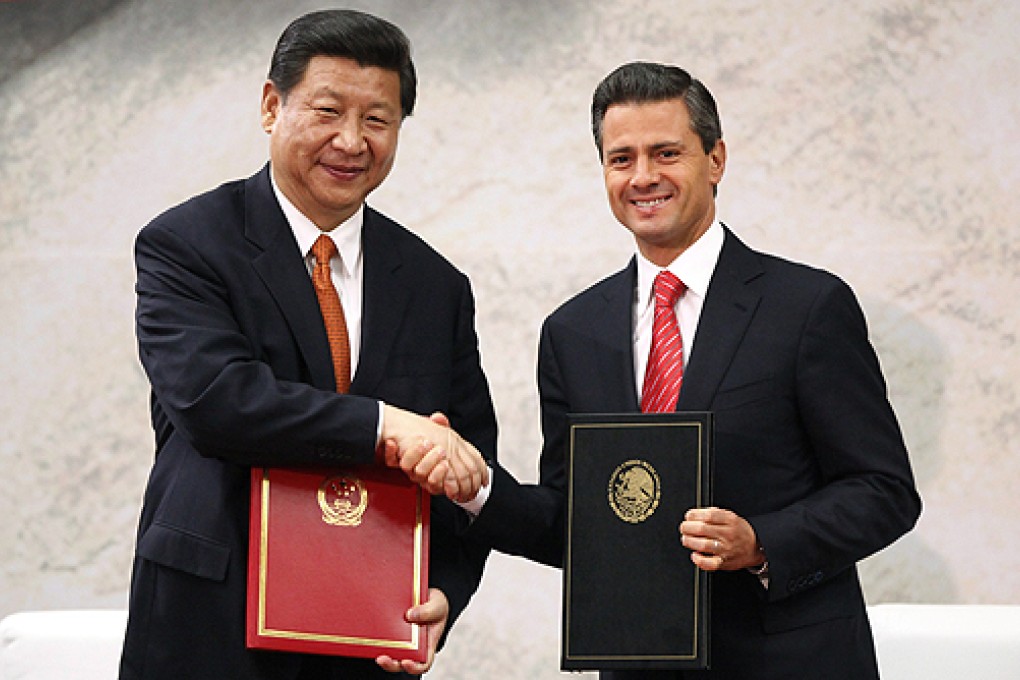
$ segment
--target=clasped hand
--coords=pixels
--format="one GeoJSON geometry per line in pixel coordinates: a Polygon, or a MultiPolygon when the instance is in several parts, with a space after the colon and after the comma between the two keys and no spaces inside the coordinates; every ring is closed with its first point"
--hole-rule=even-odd
{"type": "Polygon", "coordinates": [[[488,466],[478,450],[449,427],[449,423],[443,415],[437,414],[430,419],[386,404],[384,413],[382,453],[387,466],[402,469],[412,481],[420,485],[431,494],[442,494],[459,503],[472,500],[482,486],[488,484],[489,476],[488,466]]]}

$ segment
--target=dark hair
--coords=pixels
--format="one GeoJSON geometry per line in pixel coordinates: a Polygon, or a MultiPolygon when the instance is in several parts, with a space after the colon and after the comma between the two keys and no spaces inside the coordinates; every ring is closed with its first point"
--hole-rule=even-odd
{"type": "Polygon", "coordinates": [[[606,112],[613,104],[658,102],[673,99],[682,99],[687,107],[690,117],[692,130],[699,136],[705,153],[710,153],[722,135],[721,125],[715,101],[706,87],[684,70],[675,66],[644,62],[632,62],[619,67],[604,78],[594,92],[592,104],[592,129],[598,151],[601,159],[603,123],[606,112]]]}
{"type": "Polygon", "coordinates": [[[309,62],[316,56],[350,58],[363,67],[373,66],[396,72],[399,76],[402,117],[411,115],[415,103],[417,78],[411,56],[411,47],[408,38],[398,27],[387,21],[366,13],[353,10],[323,10],[307,14],[293,21],[280,36],[272,58],[268,77],[284,99],[303,78],[309,62]]]}

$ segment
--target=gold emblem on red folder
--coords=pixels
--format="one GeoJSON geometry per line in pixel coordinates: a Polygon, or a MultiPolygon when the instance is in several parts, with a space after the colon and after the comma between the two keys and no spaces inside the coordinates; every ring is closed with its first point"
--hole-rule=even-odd
{"type": "Polygon", "coordinates": [[[320,485],[317,494],[323,522],[333,526],[359,526],[368,505],[369,500],[367,490],[361,480],[353,476],[334,476],[326,478],[320,485]]]}
{"type": "Polygon", "coordinates": [[[659,504],[661,488],[660,478],[654,468],[647,462],[633,458],[619,465],[611,475],[608,487],[608,497],[609,503],[614,512],[621,520],[631,523],[640,523],[652,515],[659,504]]]}

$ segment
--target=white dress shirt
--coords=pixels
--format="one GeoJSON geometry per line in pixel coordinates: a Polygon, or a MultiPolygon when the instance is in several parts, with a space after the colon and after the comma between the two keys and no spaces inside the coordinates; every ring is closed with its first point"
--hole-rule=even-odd
{"type": "MultiPolygon", "coordinates": [[[[686,291],[677,301],[675,309],[681,334],[684,366],[688,362],[708,287],[723,245],[724,231],[717,219],[700,238],[666,267],[686,285],[686,291]]],[[[637,265],[637,284],[634,292],[633,311],[633,333],[632,337],[635,381],[637,393],[640,401],[651,342],[654,316],[654,279],[662,269],[645,258],[639,252],[636,257],[637,265]]]]}
{"type": "Polygon", "coordinates": [[[355,374],[360,354],[363,295],[363,276],[362,231],[364,219],[364,204],[347,220],[328,232],[320,230],[316,225],[290,202],[273,181],[273,189],[305,261],[310,277],[316,264],[310,250],[320,235],[325,235],[333,240],[338,252],[330,261],[331,278],[342,304],[349,338],[352,381],[355,374]]]}
{"type": "MultiPolygon", "coordinates": [[[[324,234],[333,240],[338,252],[330,261],[331,279],[342,304],[347,328],[350,352],[351,378],[353,382],[360,356],[363,297],[363,278],[362,232],[364,221],[364,204],[349,218],[329,232],[322,231],[281,192],[270,172],[272,188],[302,254],[310,277],[316,263],[310,251],[318,237],[324,234]]],[[[377,443],[381,436],[383,426],[384,404],[380,399],[377,432],[377,443]]]]}

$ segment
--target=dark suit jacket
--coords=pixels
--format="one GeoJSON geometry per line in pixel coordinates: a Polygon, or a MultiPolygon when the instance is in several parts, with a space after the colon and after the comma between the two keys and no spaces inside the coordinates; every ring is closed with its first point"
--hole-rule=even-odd
{"type": "MultiPolygon", "coordinates": [[[[412,233],[367,207],[363,230],[364,298],[361,358],[348,395],[337,395],[326,334],[308,270],[270,186],[267,166],[252,178],[227,184],[165,212],[145,227],[137,237],[137,331],[141,361],[152,386],[151,410],[157,450],[141,513],[122,671],[124,678],[293,678],[301,660],[294,654],[246,651],[244,644],[249,469],[252,465],[291,466],[373,462],[378,423],[378,399],[419,413],[446,412],[455,428],[494,460],[496,428],[489,390],[481,368],[474,326],[474,303],[468,279],[412,233]]],[[[451,603],[451,625],[477,587],[488,550],[465,542],[452,531],[457,509],[443,498],[433,498],[431,585],[444,591],[451,603]]]]}
{"type": "MultiPolygon", "coordinates": [[[[874,650],[854,563],[891,543],[913,525],[921,510],[905,448],[867,332],[864,317],[849,287],[830,274],[750,250],[727,229],[724,245],[707,293],[677,409],[715,412],[715,505],[733,510],[751,522],[770,559],[771,584],[767,591],[746,571],[713,574],[712,645],[713,678],[818,678],[856,680],[875,676],[874,650]]],[[[632,311],[637,263],[631,265],[568,301],[545,321],[540,341],[539,378],[544,439],[539,485],[521,485],[498,467],[487,504],[467,533],[483,543],[554,566],[561,565],[564,540],[565,449],[566,413],[639,411],[633,368],[632,311]]]]}

